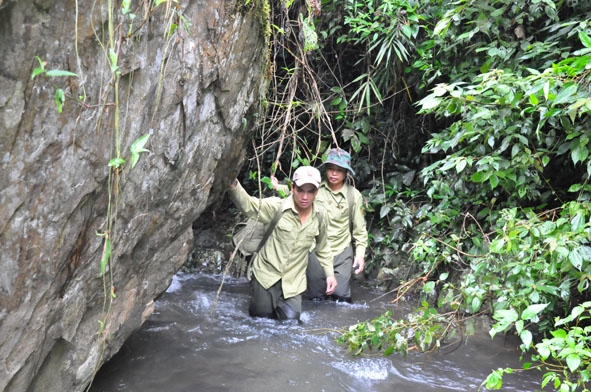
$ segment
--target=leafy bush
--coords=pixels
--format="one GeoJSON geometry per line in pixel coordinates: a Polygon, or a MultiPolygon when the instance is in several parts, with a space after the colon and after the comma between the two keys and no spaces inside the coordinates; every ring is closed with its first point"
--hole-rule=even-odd
{"type": "MultiPolygon", "coordinates": [[[[476,315],[490,315],[495,321],[491,335],[513,331],[521,337],[523,351],[538,351],[537,364],[526,368],[548,367],[543,383],[553,382],[556,388],[575,388],[587,382],[586,333],[587,305],[591,270],[590,153],[591,3],[578,1],[530,0],[437,0],[336,0],[311,7],[295,2],[284,3],[272,31],[274,76],[269,96],[263,103],[256,168],[246,168],[261,173],[261,164],[286,172],[301,163],[317,165],[328,147],[338,145],[354,152],[357,185],[367,199],[367,218],[371,231],[367,271],[395,271],[403,263],[411,264],[395,292],[397,299],[415,288],[420,295],[420,305],[410,318],[396,319],[390,313],[347,329],[339,340],[357,355],[365,350],[406,353],[410,346],[424,351],[435,348],[454,331],[456,323],[476,315]],[[318,46],[305,46],[315,33],[318,46]],[[549,367],[550,360],[558,360],[558,367],[549,367]]],[[[494,371],[485,384],[489,389],[502,386],[502,375],[511,369],[494,371]]]]}
{"type": "MultiPolygon", "coordinates": [[[[537,357],[540,366],[548,365],[546,360],[570,358],[566,365],[551,369],[544,377],[544,384],[551,381],[561,388],[578,388],[588,380],[584,364],[587,329],[570,326],[576,316],[560,319],[564,328],[556,330],[555,317],[568,314],[587,298],[591,268],[591,230],[589,205],[591,165],[589,137],[591,101],[589,97],[591,40],[589,36],[589,6],[570,8],[570,2],[538,1],[496,1],[426,2],[425,12],[413,19],[419,29],[412,34],[417,40],[407,47],[415,50],[397,59],[411,62],[412,68],[406,68],[409,80],[419,80],[422,88],[434,86],[418,103],[419,113],[433,118],[438,126],[423,146],[421,162],[431,161],[419,171],[423,186],[407,190],[389,185],[384,174],[378,187],[366,192],[382,235],[373,237],[374,248],[382,249],[380,241],[403,250],[405,245],[391,241],[402,231],[412,229],[405,221],[412,220],[415,236],[409,249],[418,273],[398,288],[420,287],[423,297],[421,309],[440,309],[440,317],[432,325],[452,324],[461,315],[489,314],[496,320],[490,335],[514,330],[522,339],[522,350],[543,350],[537,357]],[[561,342],[543,340],[548,333],[561,342]],[[411,209],[418,194],[423,197],[411,209]],[[394,220],[391,212],[404,216],[394,220]],[[575,359],[572,347],[579,347],[575,359]]],[[[339,339],[354,352],[377,349],[403,352],[429,329],[430,317],[415,324],[385,316],[353,327],[339,339]]],[[[383,43],[388,33],[381,29],[385,13],[359,13],[359,18],[349,18],[348,43],[383,43]],[[369,25],[378,27],[374,36],[367,34],[369,25]]],[[[486,387],[501,387],[504,369],[490,376],[486,387]]],[[[368,76],[356,95],[368,97],[373,85],[368,76]]],[[[436,328],[436,342],[454,328],[436,328]]],[[[373,61],[373,76],[386,71],[373,61]]],[[[388,2],[371,3],[366,7],[387,7],[388,2]]],[[[374,92],[370,101],[383,102],[380,95],[374,92]]],[[[370,147],[376,134],[368,132],[370,147]]],[[[366,64],[374,59],[369,49],[366,64]]]]}

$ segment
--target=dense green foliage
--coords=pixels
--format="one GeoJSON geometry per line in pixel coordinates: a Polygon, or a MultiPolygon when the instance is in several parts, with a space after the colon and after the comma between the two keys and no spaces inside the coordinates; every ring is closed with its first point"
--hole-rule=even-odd
{"type": "MultiPolygon", "coordinates": [[[[371,234],[368,272],[394,276],[396,300],[414,289],[421,293],[420,307],[404,321],[388,315],[349,328],[339,340],[357,354],[370,349],[404,353],[412,345],[424,351],[441,345],[462,319],[483,313],[494,319],[491,335],[512,331],[521,337],[523,351],[533,354],[534,362],[523,367],[545,369],[542,382],[562,391],[585,389],[591,377],[591,345],[589,339],[589,288],[591,276],[591,183],[591,117],[591,3],[574,0],[456,0],[338,0],[322,2],[322,13],[316,13],[317,2],[283,4],[275,14],[273,62],[275,71],[258,138],[257,156],[288,176],[291,168],[303,163],[317,164],[331,143],[354,151],[357,185],[366,195],[371,234]],[[313,22],[319,49],[311,50],[297,33],[305,19],[307,31],[313,22]]],[[[484,383],[487,388],[501,388],[503,375],[512,369],[498,369],[484,383]]]]}

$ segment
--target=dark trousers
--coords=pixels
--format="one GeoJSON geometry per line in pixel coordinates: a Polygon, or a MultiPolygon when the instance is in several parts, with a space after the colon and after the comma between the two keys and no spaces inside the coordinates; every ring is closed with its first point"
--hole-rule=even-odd
{"type": "MultiPolygon", "coordinates": [[[[350,281],[354,256],[352,247],[350,244],[344,251],[334,257],[333,262],[334,271],[337,282],[337,287],[333,296],[342,300],[350,301],[351,295],[350,281]]],[[[309,256],[307,271],[306,272],[308,288],[308,295],[312,298],[324,298],[326,294],[326,277],[323,269],[318,260],[315,252],[311,252],[309,256]]]]}
{"type": "Polygon", "coordinates": [[[251,298],[249,308],[249,315],[253,317],[263,317],[282,320],[287,320],[292,319],[299,320],[301,312],[302,300],[301,294],[287,299],[284,298],[280,280],[268,289],[265,289],[253,276],[251,282],[251,298]]]}

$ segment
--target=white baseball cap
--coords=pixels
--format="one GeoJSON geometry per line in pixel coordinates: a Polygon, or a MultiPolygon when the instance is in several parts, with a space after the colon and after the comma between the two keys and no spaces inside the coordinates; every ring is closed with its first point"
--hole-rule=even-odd
{"type": "Polygon", "coordinates": [[[300,166],[294,173],[292,179],[296,186],[300,187],[305,184],[311,184],[318,188],[321,182],[321,175],[319,170],[311,166],[300,166]]]}

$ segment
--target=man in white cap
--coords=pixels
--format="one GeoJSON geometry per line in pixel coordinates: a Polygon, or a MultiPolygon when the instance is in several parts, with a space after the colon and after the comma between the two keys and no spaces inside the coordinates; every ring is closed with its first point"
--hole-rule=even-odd
{"type": "MultiPolygon", "coordinates": [[[[338,283],[336,290],[330,298],[340,302],[351,302],[351,294],[350,283],[352,272],[359,274],[365,269],[365,255],[368,239],[368,235],[364,213],[364,204],[362,195],[355,187],[346,181],[348,172],[352,175],[356,174],[351,166],[351,155],[346,151],[339,148],[333,148],[328,153],[323,165],[326,171],[326,180],[320,184],[316,200],[318,204],[322,206],[328,217],[328,234],[329,242],[334,254],[333,262],[335,277],[338,283]]],[[[307,271],[308,295],[313,301],[325,299],[326,293],[325,276],[316,252],[311,252],[307,271]]],[[[285,193],[288,189],[283,185],[279,185],[277,179],[273,177],[272,181],[275,189],[285,193]]]]}
{"type": "Polygon", "coordinates": [[[308,166],[301,166],[294,172],[291,195],[285,201],[278,197],[259,198],[249,195],[236,179],[230,187],[229,196],[235,205],[250,218],[254,219],[258,216],[259,221],[266,225],[271,222],[277,210],[283,207],[283,212],[276,226],[261,250],[255,257],[252,264],[251,297],[249,312],[251,316],[274,318],[283,320],[300,318],[303,293],[307,288],[306,273],[309,251],[315,244],[318,261],[323,271],[326,288],[325,295],[331,295],[335,290],[337,285],[332,264],[333,255],[327,238],[327,219],[322,218],[322,214],[314,204],[321,180],[320,172],[315,168],[308,166]]]}

